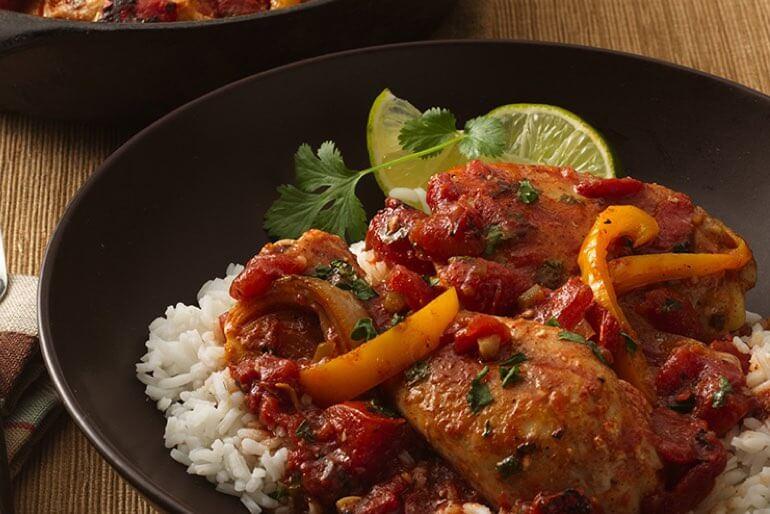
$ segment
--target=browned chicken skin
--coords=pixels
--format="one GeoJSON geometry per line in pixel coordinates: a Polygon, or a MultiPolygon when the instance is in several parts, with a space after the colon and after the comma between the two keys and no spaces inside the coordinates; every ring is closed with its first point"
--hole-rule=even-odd
{"type": "MultiPolygon", "coordinates": [[[[499,163],[487,164],[476,161],[430,178],[427,200],[434,213],[430,216],[410,213],[409,221],[393,222],[394,218],[406,219],[397,209],[383,209],[372,221],[367,241],[381,259],[407,266],[423,274],[426,266],[439,266],[457,256],[480,258],[504,265],[510,272],[510,280],[504,282],[509,294],[488,312],[511,315],[517,313],[516,296],[535,284],[556,288],[572,276],[579,274],[577,259],[582,242],[600,212],[609,205],[626,204],[637,206],[653,216],[660,226],[660,235],[648,245],[633,250],[638,253],[683,252],[722,253],[733,247],[734,243],[723,224],[692,203],[689,197],[659,185],[638,182],[639,188],[632,193],[600,196],[585,196],[579,192],[586,179],[572,169],[499,163]],[[539,192],[537,200],[527,203],[519,198],[518,188],[525,181],[539,192]],[[496,244],[489,245],[492,228],[496,231],[496,244]]],[[[686,296],[697,312],[702,326],[702,338],[708,339],[740,327],[744,321],[744,294],[756,282],[756,266],[753,260],[743,268],[697,279],[671,283],[670,287],[686,296]]],[[[465,300],[474,300],[476,283],[461,274],[449,283],[458,287],[465,300]]],[[[631,250],[619,243],[614,253],[618,255],[631,250]]]]}
{"type": "MultiPolygon", "coordinates": [[[[470,164],[432,178],[427,200],[434,212],[430,217],[390,199],[371,224],[366,244],[392,268],[387,277],[368,291],[357,291],[364,274],[342,239],[313,229],[296,240],[267,244],[232,285],[231,293],[239,302],[227,323],[228,344],[250,358],[266,351],[271,359],[289,358],[304,364],[344,353],[357,343],[349,340],[352,325],[368,316],[381,333],[398,317],[420,308],[443,289],[454,285],[465,308],[502,316],[461,313],[457,321],[486,318],[484,331],[503,327],[492,356],[482,355],[479,332],[466,342],[449,327],[444,344],[424,361],[426,374],[417,380],[408,375],[391,380],[386,388],[396,408],[444,459],[494,507],[530,513],[542,502],[562,506],[561,514],[574,502],[593,512],[592,504],[608,513],[663,512],[669,504],[675,512],[686,512],[705,496],[727,460],[718,439],[754,407],[746,391],[741,361],[723,346],[708,348],[702,344],[743,324],[743,295],[756,281],[753,260],[741,269],[696,279],[656,284],[624,294],[619,300],[639,338],[620,350],[644,355],[652,394],[647,398],[615,374],[612,367],[618,348],[611,349],[590,319],[595,313],[591,290],[578,279],[577,256],[584,238],[602,210],[612,204],[633,204],[657,218],[661,234],[646,246],[634,249],[619,239],[610,250],[610,258],[637,253],[723,253],[735,247],[729,231],[683,195],[663,187],[628,179],[610,185],[632,186],[634,192],[605,197],[581,186],[585,180],[571,170],[536,166],[470,164]],[[558,304],[561,311],[574,309],[569,325],[547,326],[539,310],[572,286],[572,292],[587,291],[588,299],[575,296],[558,304]],[[508,356],[521,356],[517,378],[503,384],[501,367],[508,356]],[[530,309],[521,306],[521,296],[534,287],[546,290],[530,309]],[[712,396],[726,379],[732,391],[723,403],[715,407],[712,396]],[[335,348],[323,355],[313,355],[313,341],[321,337],[335,348]],[[525,181],[539,192],[535,201],[523,201],[519,191],[525,181]],[[670,480],[672,462],[680,479],[696,469],[693,481],[670,480]],[[486,400],[478,404],[479,389],[486,391],[486,400]],[[494,244],[489,244],[492,227],[498,232],[494,244]]],[[[403,485],[396,479],[376,487],[391,488],[393,506],[403,485]]],[[[254,373],[247,358],[239,367],[244,377],[254,373]]],[[[263,407],[269,413],[281,402],[263,407]]]]}
{"type": "Polygon", "coordinates": [[[502,388],[498,365],[490,364],[486,381],[495,401],[475,414],[470,410],[467,398],[472,381],[484,367],[475,356],[458,356],[450,346],[443,348],[429,358],[430,378],[409,387],[403,381],[390,385],[396,405],[412,425],[495,506],[510,505],[516,500],[531,500],[542,491],[558,492],[576,487],[596,499],[609,513],[637,513],[641,500],[658,486],[657,471],[662,467],[652,443],[648,419],[650,407],[633,387],[620,380],[583,345],[559,340],[558,329],[522,319],[505,319],[513,334],[511,353],[523,352],[528,360],[521,365],[521,380],[511,387],[502,388]],[[500,466],[507,458],[518,462],[509,472],[500,466]]]}

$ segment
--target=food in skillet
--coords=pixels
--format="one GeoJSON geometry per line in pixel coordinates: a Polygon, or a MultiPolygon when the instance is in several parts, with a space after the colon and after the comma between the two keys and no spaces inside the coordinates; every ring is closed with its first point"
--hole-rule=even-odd
{"type": "Polygon", "coordinates": [[[601,178],[561,166],[499,162],[495,159],[525,159],[514,131],[548,121],[542,111],[522,124],[514,116],[533,113],[530,105],[472,120],[460,132],[448,111],[432,110],[411,116],[397,132],[402,153],[361,172],[348,169],[332,143],[323,144],[316,155],[305,145],[296,153],[297,186],[282,186],[265,226],[281,240],[265,245],[244,267],[229,267],[227,278],[207,283],[199,294],[199,307],[175,306],[151,325],[148,351],[136,371],[168,418],[165,438],[174,458],[240,499],[250,511],[374,513],[528,513],[740,512],[767,505],[761,494],[770,429],[764,424],[768,378],[762,363],[770,346],[770,335],[753,317],[747,324],[743,294],[755,284],[755,264],[748,246],[739,236],[693,203],[687,195],[631,178],[616,178],[598,135],[573,122],[562,139],[581,140],[582,154],[601,178]],[[410,162],[426,169],[432,158],[445,163],[448,156],[468,161],[430,175],[425,193],[407,194],[396,189],[367,225],[355,192],[356,183],[368,173],[389,173],[410,162]]]}
{"type": "Polygon", "coordinates": [[[156,22],[195,21],[257,13],[294,6],[308,0],[0,0],[0,9],[12,10],[45,17],[83,21],[126,22],[156,22]]]}

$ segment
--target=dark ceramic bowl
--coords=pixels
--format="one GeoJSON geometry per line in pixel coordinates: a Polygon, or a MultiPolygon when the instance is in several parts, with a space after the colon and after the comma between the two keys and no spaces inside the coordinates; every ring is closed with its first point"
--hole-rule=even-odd
{"type": "Polygon", "coordinates": [[[149,120],[209,91],[240,78],[278,65],[329,52],[374,44],[417,39],[427,34],[452,7],[456,0],[312,0],[297,7],[238,17],[196,22],[129,24],[79,22],[44,18],[0,10],[0,109],[47,117],[112,122],[119,120],[149,120]]]}
{"type": "MultiPolygon", "coordinates": [[[[40,292],[41,339],[48,368],[72,416],[105,458],[136,487],[161,507],[177,511],[218,512],[239,508],[237,500],[217,493],[205,480],[191,476],[169,457],[162,440],[164,418],[144,396],[133,366],[143,353],[148,323],[174,301],[193,301],[200,283],[223,272],[226,263],[246,261],[267,239],[261,227],[263,214],[275,197],[275,186],[293,179],[292,155],[301,142],[317,145],[328,138],[338,142],[350,166],[366,166],[365,128],[369,105],[385,86],[421,107],[446,106],[463,120],[509,102],[541,102],[561,105],[581,115],[606,135],[629,174],[683,191],[745,236],[752,246],[761,271],[770,264],[770,220],[763,214],[770,192],[770,144],[770,98],[741,86],[683,68],[628,55],[587,48],[516,42],[444,42],[400,45],[354,51],[303,62],[251,77],[219,90],[168,115],[129,141],[95,173],[72,202],[54,235],[44,263],[40,292]]],[[[770,313],[770,297],[756,293],[766,291],[770,281],[763,273],[748,306],[759,312],[770,313]]],[[[360,190],[370,211],[382,204],[372,178],[360,190]]]]}

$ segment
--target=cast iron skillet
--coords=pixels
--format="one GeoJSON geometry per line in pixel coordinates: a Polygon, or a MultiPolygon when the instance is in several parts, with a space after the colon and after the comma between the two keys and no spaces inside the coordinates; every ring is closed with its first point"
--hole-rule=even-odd
{"type": "MultiPolygon", "coordinates": [[[[53,236],[43,265],[39,301],[41,338],[47,366],[70,413],[105,458],[136,487],[160,506],[175,511],[220,512],[239,508],[237,500],[217,493],[205,480],[187,475],[162,446],[163,417],[143,395],[143,387],[134,377],[134,364],[143,353],[148,323],[173,302],[193,302],[199,286],[210,277],[223,274],[226,263],[246,261],[267,239],[261,227],[263,214],[275,197],[275,186],[292,179],[292,155],[301,142],[317,145],[329,138],[338,143],[351,167],[366,165],[365,126],[370,101],[385,87],[423,107],[448,106],[463,120],[508,102],[542,102],[561,105],[582,115],[606,135],[629,174],[692,194],[694,200],[738,230],[752,245],[761,271],[770,266],[770,221],[763,211],[770,191],[770,158],[770,98],[742,86],[669,64],[603,50],[544,44],[508,42],[431,42],[371,48],[313,59],[250,77],[208,95],[164,117],[123,146],[89,180],[70,205],[53,236]]],[[[770,313],[770,297],[762,294],[770,283],[763,273],[748,306],[757,312],[770,313]]],[[[382,198],[369,178],[360,192],[371,212],[381,205],[382,198]]]]}
{"type": "Polygon", "coordinates": [[[339,50],[381,43],[416,39],[426,34],[454,4],[456,0],[313,0],[296,7],[247,16],[199,22],[131,24],[91,23],[49,19],[0,10],[0,109],[48,117],[113,122],[123,120],[149,120],[215,88],[256,72],[299,59],[339,50]]]}

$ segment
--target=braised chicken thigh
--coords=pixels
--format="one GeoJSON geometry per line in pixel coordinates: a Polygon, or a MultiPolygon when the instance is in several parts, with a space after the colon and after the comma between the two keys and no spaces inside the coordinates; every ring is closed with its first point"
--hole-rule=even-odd
{"type": "Polygon", "coordinates": [[[291,485],[322,507],[345,513],[462,512],[464,502],[483,502],[502,513],[645,512],[686,513],[707,495],[728,459],[719,438],[749,414],[764,415],[746,387],[747,360],[729,343],[731,333],[745,325],[744,295],[755,283],[755,265],[749,249],[738,236],[679,192],[630,178],[601,180],[582,176],[569,168],[475,162],[431,177],[427,192],[429,215],[390,197],[370,223],[363,251],[354,256],[340,237],[316,230],[264,246],[234,281],[229,292],[238,302],[222,319],[230,371],[247,397],[249,409],[263,425],[289,439],[291,485]]]}

